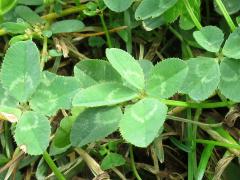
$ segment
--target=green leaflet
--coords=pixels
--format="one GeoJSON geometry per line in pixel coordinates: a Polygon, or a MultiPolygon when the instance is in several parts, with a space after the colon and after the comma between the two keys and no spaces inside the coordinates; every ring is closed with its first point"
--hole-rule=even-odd
{"type": "Polygon", "coordinates": [[[118,83],[108,82],[107,83],[103,83],[94,85],[85,89],[80,90],[75,96],[72,103],[74,107],[75,106],[92,107],[93,107],[109,105],[113,105],[124,102],[134,99],[138,97],[138,94],[132,90],[118,83]]]}
{"type": "Polygon", "coordinates": [[[0,3],[0,16],[4,15],[5,14],[13,8],[17,2],[17,0],[1,0],[0,3]]]}
{"type": "Polygon", "coordinates": [[[67,147],[67,146],[71,144],[70,139],[70,134],[72,126],[76,119],[76,116],[68,116],[61,120],[60,126],[57,130],[54,137],[53,142],[56,147],[61,148],[67,147]]]}
{"type": "Polygon", "coordinates": [[[27,101],[32,94],[33,94],[37,87],[40,81],[40,55],[38,49],[35,44],[31,41],[23,41],[21,42],[17,42],[8,49],[5,55],[1,71],[1,78],[3,87],[8,90],[10,95],[16,98],[18,101],[23,102],[27,101]]]}
{"type": "Polygon", "coordinates": [[[176,4],[177,0],[143,0],[136,10],[135,14],[135,18],[138,20],[144,20],[149,18],[153,18],[157,17],[161,15],[170,8],[176,4]]]}
{"type": "Polygon", "coordinates": [[[204,174],[207,168],[207,167],[209,160],[210,159],[214,149],[214,145],[209,144],[205,146],[202,152],[199,164],[197,170],[197,179],[203,179],[204,174]]]}
{"type": "Polygon", "coordinates": [[[51,146],[51,153],[55,154],[60,152],[60,154],[62,150],[64,153],[67,149],[71,147],[71,143],[70,138],[71,130],[73,125],[80,113],[81,113],[86,109],[84,108],[80,108],[76,107],[78,108],[72,108],[71,111],[71,116],[68,116],[62,119],[60,123],[60,125],[56,132],[53,140],[51,146]]]}
{"type": "Polygon", "coordinates": [[[115,153],[110,153],[106,155],[103,160],[101,164],[102,171],[103,170],[105,170],[113,168],[119,166],[124,165],[126,161],[125,160],[122,155],[115,153]]]}
{"type": "MultiPolygon", "coordinates": [[[[159,162],[164,163],[165,159],[164,150],[162,140],[163,142],[163,138],[161,136],[161,135],[157,137],[153,142],[153,149],[155,154],[156,154],[159,161],[159,162]]],[[[160,134],[164,129],[164,128],[163,126],[160,130],[160,134]]]]}
{"type": "Polygon", "coordinates": [[[40,112],[46,115],[53,115],[60,109],[67,109],[71,108],[71,102],[73,97],[80,88],[80,86],[78,82],[74,77],[70,77],[58,76],[52,73],[47,72],[43,72],[42,79],[40,84],[36,91],[33,95],[30,101],[30,105],[32,109],[38,112],[40,112]]]}
{"type": "Polygon", "coordinates": [[[49,143],[51,128],[49,120],[44,116],[38,113],[34,112],[24,112],[22,116],[17,124],[15,132],[15,139],[18,146],[25,152],[31,155],[39,155],[43,153],[47,148],[49,143]]]}
{"type": "Polygon", "coordinates": [[[45,20],[41,18],[38,14],[28,7],[26,6],[18,6],[15,8],[15,12],[17,16],[23,19],[27,22],[31,24],[32,25],[34,25],[38,23],[44,23],[45,20]]]}
{"type": "Polygon", "coordinates": [[[238,60],[226,58],[220,63],[221,80],[219,84],[219,89],[222,94],[226,97],[233,101],[238,102],[240,102],[240,98],[239,94],[240,90],[240,86],[239,82],[240,78],[240,70],[239,72],[240,67],[240,63],[238,60]]]}
{"type": "Polygon", "coordinates": [[[10,22],[6,22],[0,25],[6,32],[14,34],[24,34],[26,29],[30,27],[29,24],[28,24],[24,22],[16,22],[18,23],[10,22]]]}
{"type": "Polygon", "coordinates": [[[29,40],[29,39],[30,38],[25,35],[20,34],[22,35],[17,35],[12,37],[9,42],[10,47],[11,46],[17,42],[19,42],[29,40]]]}
{"type": "Polygon", "coordinates": [[[151,96],[153,97],[162,98],[168,98],[175,94],[180,88],[183,83],[183,82],[186,77],[188,70],[187,64],[183,61],[179,59],[175,58],[170,58],[160,62],[156,65],[153,68],[147,80],[146,81],[146,93],[151,96]]]}
{"type": "Polygon", "coordinates": [[[120,131],[123,138],[127,141],[136,146],[141,147],[147,147],[158,135],[159,131],[163,125],[164,122],[166,117],[167,111],[167,106],[159,101],[155,99],[149,98],[147,98],[140,101],[133,105],[128,106],[125,110],[124,116],[123,117],[120,122],[120,131]]]}
{"type": "Polygon", "coordinates": [[[101,1],[91,1],[85,4],[86,6],[86,7],[83,11],[84,14],[88,16],[96,16],[97,14],[97,10],[100,6],[101,9],[105,8],[104,3],[102,0],[101,1]],[[99,2],[99,6],[98,7],[98,2],[99,2]]]}
{"type": "MultiPolygon", "coordinates": [[[[7,162],[9,162],[10,159],[5,156],[4,154],[0,154],[0,166],[4,166],[7,162]]],[[[3,174],[2,172],[1,174],[3,174]]]]}
{"type": "Polygon", "coordinates": [[[27,5],[36,5],[34,6],[42,5],[44,0],[18,0],[19,5],[20,4],[27,5]]]}
{"type": "Polygon", "coordinates": [[[166,23],[173,23],[182,13],[184,9],[185,9],[184,4],[182,0],[178,0],[176,4],[165,12],[162,16],[163,16],[166,23]]]}
{"type": "Polygon", "coordinates": [[[79,82],[83,88],[85,88],[99,83],[106,82],[117,82],[121,83],[122,81],[121,77],[117,71],[111,66],[109,62],[102,60],[83,60],[85,61],[80,61],[79,63],[75,65],[74,70],[74,74],[76,78],[79,82]]]}
{"type": "Polygon", "coordinates": [[[41,158],[37,165],[35,175],[36,179],[45,179],[47,175],[48,171],[48,166],[45,160],[43,159],[45,158],[41,158]]]}
{"type": "MultiPolygon", "coordinates": [[[[236,13],[240,10],[240,5],[239,0],[222,0],[223,3],[227,11],[230,15],[236,13]]],[[[215,11],[221,15],[222,15],[222,13],[219,9],[217,5],[215,0],[214,1],[213,0],[214,4],[215,11]]]]}
{"type": "Polygon", "coordinates": [[[218,27],[214,26],[205,26],[207,27],[203,27],[201,30],[197,31],[194,32],[193,35],[195,39],[201,47],[202,47],[206,50],[210,52],[215,52],[215,53],[219,51],[222,44],[224,40],[224,35],[222,31],[218,27]]]}
{"type": "Polygon", "coordinates": [[[232,33],[231,33],[226,41],[222,51],[224,55],[230,58],[239,59],[240,59],[240,47],[239,49],[240,43],[240,28],[238,28],[232,33]]]}
{"type": "Polygon", "coordinates": [[[115,69],[122,77],[124,79],[130,84],[136,88],[142,90],[144,87],[144,74],[142,69],[135,59],[128,53],[120,49],[112,48],[106,50],[106,55],[108,59],[111,64],[115,69]]]}
{"type": "Polygon", "coordinates": [[[165,20],[163,16],[161,16],[159,17],[151,18],[147,19],[142,22],[143,24],[144,29],[147,31],[151,31],[159,27],[164,24],[165,24],[165,20]]]}
{"type": "Polygon", "coordinates": [[[206,99],[213,94],[217,87],[220,80],[220,72],[218,63],[215,58],[202,57],[198,57],[196,58],[192,58],[186,62],[189,68],[188,74],[182,86],[181,91],[182,92],[188,94],[193,100],[197,101],[201,101],[206,99]]]}
{"type": "Polygon", "coordinates": [[[184,13],[185,8],[183,3],[182,0],[178,0],[173,6],[164,12],[164,13],[157,17],[151,18],[150,18],[143,20],[143,26],[146,31],[150,31],[155,29],[163,25],[163,24],[167,24],[172,23],[180,16],[184,14],[183,11],[184,13]]]}
{"type": "Polygon", "coordinates": [[[58,21],[52,24],[50,28],[50,30],[51,30],[53,34],[63,33],[76,32],[80,32],[85,26],[82,21],[73,19],[71,20],[66,20],[58,21]]]}
{"type": "Polygon", "coordinates": [[[90,47],[94,47],[99,48],[103,46],[105,43],[106,45],[106,41],[101,37],[96,37],[98,36],[94,37],[89,37],[88,39],[88,43],[90,47]]]}
{"type": "Polygon", "coordinates": [[[122,12],[126,10],[130,7],[133,2],[133,0],[123,0],[125,1],[121,0],[103,0],[107,7],[111,10],[117,12],[122,12]]]}
{"type": "Polygon", "coordinates": [[[91,108],[87,109],[81,113],[80,113],[75,122],[73,125],[70,138],[72,145],[80,147],[92,142],[94,142],[103,138],[104,138],[110,134],[117,130],[122,114],[120,107],[101,107],[97,108],[91,108]]]}

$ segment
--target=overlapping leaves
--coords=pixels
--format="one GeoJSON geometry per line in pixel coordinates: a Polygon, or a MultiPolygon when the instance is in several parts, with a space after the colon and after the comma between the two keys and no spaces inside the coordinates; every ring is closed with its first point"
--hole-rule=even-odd
{"type": "Polygon", "coordinates": [[[118,125],[122,115],[121,109],[118,107],[100,107],[98,108],[91,108],[87,109],[81,113],[80,113],[78,117],[77,117],[72,129],[70,138],[73,146],[80,146],[80,147],[88,143],[93,142],[97,140],[100,140],[118,129],[118,125]]]}
{"type": "Polygon", "coordinates": [[[72,99],[75,94],[81,87],[77,80],[75,78],[71,77],[58,76],[52,73],[46,72],[45,71],[42,75],[41,83],[40,84],[36,91],[33,95],[30,101],[30,105],[33,109],[34,110],[45,114],[46,115],[52,115],[58,111],[56,110],[63,109],[67,109],[71,108],[71,105],[72,99]]]}
{"type": "MultiPolygon", "coordinates": [[[[29,108],[33,111],[27,111],[19,116],[15,133],[15,139],[18,145],[29,154],[36,155],[43,153],[48,146],[50,133],[50,125],[46,116],[52,116],[60,109],[70,109],[73,107],[85,107],[84,111],[68,117],[63,120],[54,140],[54,144],[61,148],[65,148],[71,145],[76,146],[83,146],[89,143],[100,140],[119,129],[123,138],[127,141],[136,146],[145,147],[152,143],[161,131],[167,112],[167,106],[160,101],[164,98],[169,98],[178,92],[186,94],[192,99],[196,101],[203,101],[213,94],[217,87],[223,95],[231,100],[239,102],[238,93],[240,89],[237,85],[240,78],[239,69],[237,40],[239,37],[238,29],[230,35],[223,48],[223,55],[228,56],[221,62],[220,67],[216,58],[199,57],[190,59],[186,61],[180,59],[174,58],[165,59],[154,66],[150,62],[145,60],[137,61],[128,53],[122,50],[114,48],[107,49],[106,54],[108,61],[100,60],[87,60],[79,62],[74,68],[74,77],[69,77],[59,76],[46,71],[41,72],[40,67],[40,57],[37,47],[32,41],[18,42],[9,48],[5,56],[1,72],[1,81],[0,92],[2,93],[1,100],[1,105],[16,108],[19,102],[24,103],[28,102],[29,108]],[[25,135],[29,136],[29,139],[24,138],[25,135]],[[60,141],[65,138],[66,143],[60,141]]],[[[195,32],[194,35],[195,40],[206,50],[216,53],[221,52],[221,47],[224,40],[222,31],[215,27],[209,26],[195,32]]],[[[114,166],[122,163],[117,162],[112,164],[114,166]]]]}
{"type": "MultiPolygon", "coordinates": [[[[188,93],[192,98],[196,100],[204,100],[213,93],[217,86],[221,93],[227,98],[233,101],[238,102],[240,101],[238,94],[240,87],[238,87],[239,75],[239,70],[240,50],[239,45],[240,39],[240,28],[238,28],[233,32],[231,33],[224,44],[222,49],[222,53],[223,57],[220,56],[219,59],[221,60],[220,67],[220,72],[216,61],[213,67],[213,59],[211,67],[215,69],[209,70],[211,69],[209,65],[204,71],[209,71],[202,74],[197,80],[196,75],[197,75],[196,68],[199,70],[199,68],[197,64],[202,63],[206,64],[207,62],[206,58],[201,60],[194,63],[190,61],[191,66],[195,66],[195,71],[192,71],[192,74],[189,74],[185,84],[183,85],[182,92],[188,93]],[[201,85],[195,91],[189,87],[188,88],[190,78],[192,80],[195,76],[196,84],[195,84],[197,88],[197,82],[199,81],[198,85],[201,85]],[[205,77],[208,82],[212,79],[212,86],[199,80],[205,77]],[[188,89],[188,92],[185,90],[183,89],[188,89]]],[[[219,28],[212,26],[208,26],[203,28],[199,31],[194,32],[194,38],[205,50],[216,53],[221,52],[221,47],[224,41],[223,32],[219,28]]],[[[209,62],[209,58],[207,58],[209,62]]]]}

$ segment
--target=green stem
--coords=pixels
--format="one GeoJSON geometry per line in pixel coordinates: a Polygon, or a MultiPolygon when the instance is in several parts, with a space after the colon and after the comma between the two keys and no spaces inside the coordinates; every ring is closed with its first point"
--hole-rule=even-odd
{"type": "Polygon", "coordinates": [[[132,39],[131,24],[131,20],[129,10],[125,10],[127,11],[124,11],[124,21],[125,25],[129,28],[126,29],[128,37],[127,40],[126,44],[127,52],[131,54],[132,54],[132,39]]]}
{"type": "Polygon", "coordinates": [[[163,99],[160,99],[161,102],[167,105],[174,106],[182,107],[195,108],[209,109],[214,108],[218,108],[232,106],[237,103],[228,101],[224,102],[216,102],[208,103],[204,102],[200,103],[189,102],[179,101],[163,99]]]}
{"type": "Polygon", "coordinates": [[[171,32],[182,42],[184,42],[184,40],[181,34],[171,26],[168,27],[171,32]]]}
{"type": "Polygon", "coordinates": [[[49,154],[48,154],[46,150],[43,154],[43,157],[53,172],[57,178],[59,180],[66,180],[65,178],[59,170],[49,154]]]}
{"type": "Polygon", "coordinates": [[[137,171],[134,160],[133,149],[131,144],[129,148],[130,152],[130,157],[132,169],[134,174],[137,179],[138,180],[142,180],[137,171]]]}
{"type": "Polygon", "coordinates": [[[6,154],[8,158],[11,158],[11,154],[10,145],[11,144],[9,140],[10,140],[10,135],[9,126],[7,122],[4,122],[3,127],[4,125],[4,132],[5,138],[4,136],[5,140],[5,148],[6,154]]]}
{"type": "Polygon", "coordinates": [[[232,32],[233,31],[237,28],[236,27],[233,21],[225,7],[222,1],[223,0],[216,0],[216,2],[218,6],[226,20],[232,32]]]}
{"type": "Polygon", "coordinates": [[[100,16],[100,18],[104,31],[106,36],[107,42],[109,48],[112,48],[112,45],[110,37],[109,32],[106,25],[103,14],[102,12],[99,16],[100,16]]]}
{"type": "Polygon", "coordinates": [[[200,30],[202,27],[201,23],[199,21],[194,13],[194,12],[188,0],[184,0],[184,3],[187,10],[191,18],[198,30],[200,30]]]}
{"type": "MultiPolygon", "coordinates": [[[[194,176],[196,179],[197,173],[197,161],[196,146],[197,130],[198,126],[196,124],[192,124],[192,136],[193,134],[191,143],[192,145],[192,158],[193,164],[194,176]]],[[[203,110],[199,108],[197,109],[196,110],[194,117],[194,122],[196,123],[200,123],[198,122],[202,111],[203,110]]]]}
{"type": "MultiPolygon", "coordinates": [[[[228,134],[227,136],[231,137],[229,138],[227,138],[221,135],[222,133],[226,133],[225,132],[221,132],[223,128],[214,128],[214,129],[204,126],[199,126],[200,128],[206,132],[215,140],[220,142],[229,144],[236,143],[238,146],[238,142],[237,144],[234,139],[232,141],[232,137],[228,134]],[[220,132],[220,133],[218,132],[219,130],[220,132]]],[[[240,157],[240,151],[238,149],[232,148],[228,148],[229,152],[230,152],[235,155],[240,157]]]]}
{"type": "Polygon", "coordinates": [[[186,43],[185,41],[181,34],[171,26],[170,26],[168,27],[171,32],[177,37],[186,48],[187,52],[189,56],[189,57],[193,57],[193,54],[191,49],[187,41],[186,43]]]}
{"type": "MultiPolygon", "coordinates": [[[[193,180],[194,176],[194,165],[193,152],[194,150],[192,144],[193,131],[193,127],[192,124],[188,123],[186,127],[187,132],[186,137],[187,135],[187,139],[191,140],[187,142],[186,143],[186,144],[189,148],[190,146],[190,151],[188,153],[188,180],[193,180]]],[[[187,110],[187,117],[188,119],[192,119],[192,111],[189,107],[187,110]]],[[[187,97],[186,101],[188,99],[187,97]]]]}
{"type": "Polygon", "coordinates": [[[86,7],[85,5],[82,5],[78,6],[70,8],[64,10],[60,13],[50,13],[46,15],[42,16],[42,18],[48,21],[52,21],[58,18],[62,17],[76,13],[78,13],[85,9],[86,7]]]}
{"type": "Polygon", "coordinates": [[[196,142],[199,143],[204,144],[208,144],[216,146],[219,146],[228,148],[232,148],[239,149],[240,151],[240,145],[235,144],[231,144],[224,142],[215,141],[211,140],[200,139],[196,139],[196,142]]]}
{"type": "Polygon", "coordinates": [[[51,70],[53,73],[57,74],[57,72],[61,63],[61,57],[56,57],[54,63],[54,64],[51,70]]]}
{"type": "Polygon", "coordinates": [[[177,121],[181,122],[188,123],[200,126],[211,127],[217,127],[222,126],[222,123],[210,124],[200,122],[189,120],[191,119],[187,119],[183,118],[170,115],[167,115],[167,119],[174,120],[172,121],[177,121]]]}

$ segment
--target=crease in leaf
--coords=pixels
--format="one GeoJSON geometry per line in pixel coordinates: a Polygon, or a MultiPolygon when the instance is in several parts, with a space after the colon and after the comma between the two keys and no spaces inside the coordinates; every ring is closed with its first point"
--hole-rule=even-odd
{"type": "Polygon", "coordinates": [[[240,62],[234,59],[225,58],[221,63],[220,65],[221,79],[220,83],[219,84],[219,89],[222,94],[227,98],[235,102],[240,102],[240,95],[239,97],[240,87],[239,83],[240,79],[240,62]]]}
{"type": "Polygon", "coordinates": [[[180,91],[183,93],[188,94],[193,100],[198,101],[202,101],[206,99],[214,93],[214,92],[217,88],[220,81],[220,72],[219,65],[216,59],[212,58],[204,57],[199,57],[195,58],[192,58],[187,61],[187,66],[188,64],[189,70],[186,79],[185,79],[180,91]]]}
{"type": "Polygon", "coordinates": [[[107,107],[89,108],[84,111],[80,113],[73,125],[71,132],[70,139],[73,146],[76,146],[81,147],[89,143],[94,142],[100,140],[105,137],[117,130],[122,114],[120,107],[115,106],[117,107],[107,107]]]}
{"type": "Polygon", "coordinates": [[[125,140],[138,147],[147,147],[159,134],[159,132],[164,123],[166,117],[167,111],[167,106],[156,99],[150,98],[145,98],[136,103],[136,104],[128,106],[125,110],[123,117],[120,122],[119,127],[120,125],[120,131],[122,136],[125,140]]]}
{"type": "Polygon", "coordinates": [[[146,81],[146,93],[151,96],[153,97],[160,98],[168,98],[175,94],[179,90],[183,83],[185,79],[188,72],[188,68],[187,64],[183,61],[177,58],[170,58],[160,62],[152,68],[152,70],[146,81]]]}
{"type": "Polygon", "coordinates": [[[8,91],[3,88],[1,82],[0,85],[0,107],[2,106],[6,106],[14,108],[15,107],[17,107],[18,103],[18,101],[10,95],[8,91]]]}
{"type": "Polygon", "coordinates": [[[72,77],[59,76],[52,73],[45,71],[42,75],[42,79],[40,84],[36,91],[33,95],[30,101],[30,105],[32,109],[38,112],[40,112],[46,115],[52,115],[56,113],[59,109],[67,109],[71,108],[71,102],[73,97],[81,87],[76,78],[72,77]]]}
{"type": "Polygon", "coordinates": [[[74,70],[74,75],[81,85],[81,87],[86,88],[93,85],[106,82],[117,82],[122,83],[122,81],[121,77],[117,71],[111,66],[109,62],[102,60],[83,60],[85,61],[80,61],[79,63],[75,65],[74,70]]]}
{"type": "Polygon", "coordinates": [[[135,92],[127,87],[126,87],[121,84],[112,82],[108,82],[106,83],[102,83],[94,85],[85,89],[80,90],[74,97],[72,102],[73,106],[93,107],[113,105],[128,101],[134,99],[138,97],[138,93],[135,92]]]}
{"type": "Polygon", "coordinates": [[[41,154],[47,149],[50,139],[51,128],[49,120],[44,116],[41,114],[34,112],[30,111],[28,112],[24,112],[16,126],[15,132],[14,136],[17,144],[23,151],[31,155],[39,155],[41,154]]]}
{"type": "Polygon", "coordinates": [[[224,40],[224,35],[222,31],[222,30],[215,26],[205,26],[207,27],[203,27],[201,30],[197,31],[194,32],[193,35],[195,39],[201,47],[202,47],[206,50],[210,52],[215,52],[215,53],[219,51],[224,40]]]}

